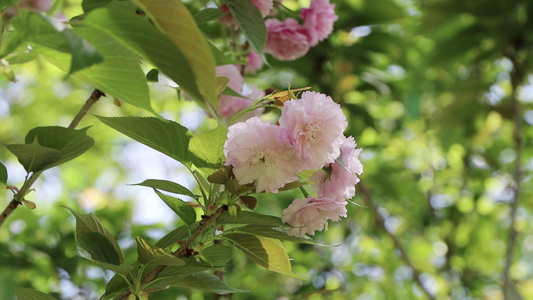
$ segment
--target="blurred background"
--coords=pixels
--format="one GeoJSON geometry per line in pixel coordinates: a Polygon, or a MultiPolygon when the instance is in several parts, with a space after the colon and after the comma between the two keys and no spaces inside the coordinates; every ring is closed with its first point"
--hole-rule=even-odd
{"type": "MultiPolygon", "coordinates": [[[[247,78],[249,84],[272,90],[310,86],[341,103],[350,123],[345,135],[353,135],[362,151],[364,171],[346,219],[330,224],[328,232],[317,232],[315,241],[330,246],[315,246],[284,242],[296,273],[309,279],[304,281],[264,270],[234,250],[235,261],[228,263],[226,277],[228,285],[253,292],[233,295],[233,299],[505,299],[533,299],[533,202],[532,195],[533,77],[531,57],[533,50],[533,2],[524,0],[481,0],[471,1],[449,0],[334,0],[339,18],[329,39],[312,48],[308,55],[293,62],[279,62],[270,57],[271,66],[247,78]]],[[[178,163],[113,131],[89,114],[80,124],[96,142],[95,147],[79,158],[44,173],[27,199],[36,203],[37,209],[18,208],[0,230],[0,299],[14,299],[15,287],[29,287],[67,299],[97,299],[113,274],[76,257],[75,221],[63,204],[85,213],[93,212],[118,239],[128,261],[136,260],[135,235],[153,242],[182,222],[148,189],[131,185],[149,178],[173,180],[194,189],[194,179],[178,163]]],[[[18,81],[13,83],[0,76],[0,144],[21,143],[29,130],[35,126],[68,125],[93,90],[74,79],[64,80],[64,74],[42,59],[13,67],[18,81]]],[[[151,87],[153,109],[197,133],[215,126],[195,104],[178,98],[176,91],[154,83],[151,87]]],[[[261,196],[256,211],[279,216],[297,194],[285,193],[261,196]]],[[[108,96],[93,106],[90,113],[107,116],[144,115],[142,111],[126,104],[118,108],[108,96]]],[[[10,184],[20,187],[26,173],[6,147],[0,147],[0,160],[8,167],[10,184]]],[[[212,299],[212,294],[175,288],[154,294],[152,299],[212,299]]],[[[60,10],[68,19],[82,12],[78,1],[63,0],[60,10]]],[[[283,4],[290,8],[306,7],[310,1],[284,0],[283,4]]],[[[0,192],[0,205],[3,209],[12,198],[8,190],[0,192]]],[[[218,35],[218,23],[209,23],[201,29],[218,35]]],[[[187,3],[193,10],[205,4],[200,1],[187,3]]]]}

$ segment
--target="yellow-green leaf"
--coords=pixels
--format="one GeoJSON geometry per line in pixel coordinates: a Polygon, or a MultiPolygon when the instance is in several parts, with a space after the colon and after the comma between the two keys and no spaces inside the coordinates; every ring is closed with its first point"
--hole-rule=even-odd
{"type": "Polygon", "coordinates": [[[233,233],[231,234],[225,234],[223,237],[233,244],[239,249],[245,253],[248,257],[261,266],[272,271],[288,275],[299,278],[301,277],[292,272],[290,262],[287,254],[281,244],[279,240],[277,240],[265,237],[246,234],[233,233]]]}
{"type": "Polygon", "coordinates": [[[143,9],[151,18],[156,25],[182,52],[192,67],[200,91],[212,105],[215,110],[217,110],[217,103],[215,67],[215,59],[208,45],[201,32],[197,26],[193,17],[185,6],[178,0],[133,0],[133,2],[143,9]]]}

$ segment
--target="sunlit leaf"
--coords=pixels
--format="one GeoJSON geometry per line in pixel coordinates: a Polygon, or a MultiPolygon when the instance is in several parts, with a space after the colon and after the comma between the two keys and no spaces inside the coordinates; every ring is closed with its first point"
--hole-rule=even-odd
{"type": "Polygon", "coordinates": [[[309,244],[320,245],[308,237],[304,238],[295,236],[288,235],[287,229],[283,227],[277,227],[258,225],[247,225],[245,226],[237,227],[229,229],[225,232],[230,233],[241,233],[257,235],[275,239],[284,240],[301,243],[305,243],[309,244]]]}
{"type": "Polygon", "coordinates": [[[287,254],[278,240],[273,239],[260,236],[245,234],[232,233],[230,234],[225,234],[222,236],[248,256],[248,257],[261,266],[272,271],[299,278],[302,278],[292,272],[291,265],[287,254]]]}
{"type": "Polygon", "coordinates": [[[225,160],[223,152],[224,144],[227,138],[227,127],[220,125],[211,131],[194,135],[191,139],[189,145],[189,150],[193,155],[192,159],[194,165],[204,172],[206,175],[210,174],[220,168],[222,162],[225,160]]]}
{"type": "MultiPolygon", "coordinates": [[[[143,18],[132,13],[118,9],[105,7],[107,8],[99,8],[91,11],[84,20],[84,24],[104,31],[111,35],[124,45],[150,62],[163,73],[175,82],[193,98],[197,100],[200,105],[202,105],[203,98],[200,93],[195,78],[190,74],[194,74],[190,64],[180,49],[168,38],[164,34],[143,18]]],[[[204,102],[203,109],[207,108],[204,102]]]]}
{"type": "Polygon", "coordinates": [[[187,128],[175,122],[156,118],[146,117],[109,117],[97,116],[97,118],[105,124],[133,139],[174,159],[187,166],[191,165],[190,155],[188,147],[191,135],[187,128]]]}
{"type": "Polygon", "coordinates": [[[215,61],[212,53],[200,30],[198,28],[191,14],[182,2],[178,0],[133,0],[133,2],[143,9],[155,24],[182,52],[193,69],[193,73],[201,92],[211,104],[215,111],[218,111],[218,98],[216,92],[215,67],[215,61]]]}
{"type": "Polygon", "coordinates": [[[22,10],[18,17],[11,22],[19,33],[23,33],[27,40],[40,45],[59,51],[69,53],[72,55],[70,66],[68,72],[70,74],[95,64],[102,62],[105,58],[89,43],[80,37],[62,23],[55,19],[32,12],[28,10],[22,10]]]}
{"type": "Polygon", "coordinates": [[[144,264],[151,263],[158,265],[164,265],[179,266],[186,265],[184,261],[166,252],[161,248],[151,245],[139,237],[136,238],[138,258],[139,262],[144,264]]]}
{"type": "MultiPolygon", "coordinates": [[[[114,96],[127,103],[144,109],[156,115],[151,106],[149,92],[147,83],[145,79],[145,75],[139,63],[139,59],[137,55],[114,38],[109,34],[99,29],[91,27],[80,27],[74,29],[75,33],[87,40],[99,51],[105,59],[102,63],[97,64],[75,73],[73,77],[81,81],[85,82],[107,94],[114,96]]],[[[62,70],[67,72],[67,66],[65,63],[66,55],[62,53],[49,51],[42,53],[46,60],[62,70]]]]}

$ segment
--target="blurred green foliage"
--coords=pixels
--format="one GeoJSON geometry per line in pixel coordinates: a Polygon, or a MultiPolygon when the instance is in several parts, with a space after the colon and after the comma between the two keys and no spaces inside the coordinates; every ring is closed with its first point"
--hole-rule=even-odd
{"type": "MultiPolygon", "coordinates": [[[[384,219],[385,228],[364,200],[360,188],[348,209],[348,218],[338,223],[330,223],[329,231],[317,233],[315,240],[327,247],[284,242],[296,273],[309,279],[300,280],[262,269],[234,250],[235,260],[227,265],[225,278],[229,285],[252,292],[233,295],[233,299],[420,299],[427,298],[413,277],[413,266],[421,273],[420,282],[437,299],[503,299],[503,273],[511,223],[511,204],[517,184],[515,170],[517,163],[522,173],[518,207],[514,226],[518,233],[511,270],[513,300],[533,298],[533,206],[532,197],[533,77],[530,58],[533,50],[533,5],[530,1],[388,0],[334,0],[339,18],[331,37],[314,48],[303,58],[293,62],[279,62],[270,57],[271,68],[265,68],[249,81],[265,89],[309,86],[329,95],[342,104],[350,123],[345,135],[353,135],[364,150],[361,156],[365,169],[360,182],[384,219]],[[395,235],[413,264],[408,266],[387,231],[395,235]],[[515,147],[517,134],[522,138],[521,152],[515,147]],[[513,97],[518,99],[519,111],[512,111],[513,97]]],[[[73,217],[59,205],[67,205],[79,211],[94,212],[125,250],[125,257],[133,257],[135,246],[132,236],[139,236],[151,243],[182,221],[139,223],[134,214],[138,209],[134,200],[139,187],[125,185],[144,181],[146,168],[138,165],[138,161],[149,160],[148,165],[164,161],[144,153],[152,150],[132,146],[133,143],[88,115],[79,127],[92,126],[88,131],[95,141],[94,148],[75,160],[44,173],[28,198],[38,204],[35,210],[19,208],[0,230],[0,299],[14,299],[15,287],[30,287],[67,299],[97,299],[112,275],[76,256],[73,217]]],[[[47,125],[67,125],[90,94],[91,88],[72,79],[63,80],[63,73],[39,58],[32,63],[12,66],[19,82],[12,83],[2,76],[0,80],[0,144],[21,143],[30,128],[47,125]]],[[[175,93],[156,85],[151,87],[153,109],[168,118],[192,126],[191,130],[202,131],[213,127],[191,103],[179,100],[175,93]]],[[[256,211],[278,216],[296,195],[288,193],[261,196],[256,211]]],[[[118,108],[109,97],[99,100],[90,113],[107,116],[142,115],[146,113],[126,104],[118,108]]],[[[174,288],[152,294],[153,299],[212,299],[209,293],[174,288]]],[[[12,155],[2,146],[0,160],[9,168],[9,184],[19,185],[25,174],[12,155]]],[[[152,177],[183,179],[178,166],[170,166],[152,177]]],[[[62,1],[63,12],[69,17],[79,14],[79,2],[62,1]]],[[[8,190],[0,195],[0,205],[5,206],[11,198],[8,190]]],[[[161,202],[153,193],[147,201],[161,202]]],[[[296,5],[295,1],[285,0],[286,6],[296,5]]],[[[209,23],[201,28],[209,33],[209,23]]],[[[188,3],[192,10],[197,3],[188,3]]]]}

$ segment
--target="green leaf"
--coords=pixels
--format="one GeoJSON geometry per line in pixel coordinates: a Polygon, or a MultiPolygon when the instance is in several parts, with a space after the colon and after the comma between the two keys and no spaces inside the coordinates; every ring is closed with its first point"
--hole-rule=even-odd
{"type": "Polygon", "coordinates": [[[75,216],[76,220],[76,237],[78,240],[86,234],[94,232],[99,234],[103,236],[108,240],[115,250],[119,258],[120,263],[124,263],[124,260],[122,252],[116,240],[102,224],[94,214],[87,214],[83,215],[68,207],[62,206],[67,209],[75,216]]]}
{"type": "Polygon", "coordinates": [[[217,8],[205,8],[194,14],[193,17],[196,24],[202,24],[210,21],[217,20],[221,18],[226,16],[226,14],[219,9],[217,8]]]}
{"type": "Polygon", "coordinates": [[[188,227],[189,226],[181,226],[167,234],[156,243],[155,246],[162,248],[166,248],[171,246],[178,242],[178,241],[187,239],[191,234],[191,230],[192,231],[196,230],[197,226],[198,226],[199,222],[196,222],[196,223],[188,227]]]}
{"type": "Polygon", "coordinates": [[[81,4],[82,8],[84,13],[87,14],[91,11],[98,8],[103,7],[111,3],[113,1],[111,0],[83,0],[81,4]]]}
{"type": "Polygon", "coordinates": [[[184,195],[189,196],[193,198],[200,198],[185,187],[177,183],[165,180],[148,179],[140,183],[132,185],[137,185],[141,186],[152,187],[151,188],[165,191],[176,194],[184,195]]]}
{"type": "Polygon", "coordinates": [[[212,53],[207,43],[189,11],[179,0],[133,0],[133,2],[143,9],[147,13],[158,28],[179,48],[186,58],[192,68],[194,76],[201,92],[207,99],[216,111],[218,111],[218,98],[216,92],[215,67],[215,61],[212,53]]]}
{"type": "Polygon", "coordinates": [[[156,193],[179,217],[181,219],[185,222],[183,223],[190,225],[196,222],[196,212],[192,206],[186,202],[182,200],[162,193],[155,189],[154,190],[156,193]]]}
{"type": "Polygon", "coordinates": [[[158,82],[159,80],[159,71],[156,69],[151,69],[146,75],[146,80],[149,82],[158,82]]]}
{"type": "Polygon", "coordinates": [[[106,269],[110,270],[116,273],[127,274],[132,271],[134,267],[130,265],[118,265],[102,262],[91,258],[88,254],[78,250],[78,254],[83,258],[89,261],[94,264],[106,269]]]}
{"type": "Polygon", "coordinates": [[[61,157],[61,152],[58,150],[46,147],[40,145],[36,138],[33,143],[29,144],[18,144],[6,145],[7,149],[14,154],[27,172],[36,172],[43,171],[47,169],[56,165],[60,161],[61,157]]]}
{"type": "Polygon", "coordinates": [[[159,70],[175,82],[183,89],[205,109],[207,108],[199,91],[194,77],[189,76],[194,73],[187,59],[179,48],[167,37],[145,19],[129,12],[113,8],[107,7],[93,10],[84,20],[84,24],[102,30],[111,35],[125,46],[153,64],[159,70]]]}
{"type": "Polygon", "coordinates": [[[219,169],[222,163],[225,159],[223,152],[223,147],[227,137],[227,129],[221,124],[216,128],[208,132],[198,134],[192,137],[189,144],[189,150],[193,155],[192,160],[194,165],[202,171],[205,175],[209,175],[219,169]]]}
{"type": "Polygon", "coordinates": [[[232,259],[232,249],[227,246],[219,244],[215,244],[208,247],[203,248],[199,253],[208,260],[214,267],[223,266],[232,259]]]}
{"type": "Polygon", "coordinates": [[[63,24],[57,20],[49,17],[26,10],[21,10],[20,16],[12,20],[13,26],[31,42],[59,51],[72,54],[71,62],[68,74],[70,74],[95,64],[102,62],[104,58],[91,44],[81,38],[63,24]]]}
{"type": "Polygon", "coordinates": [[[17,4],[20,0],[4,0],[0,2],[0,10],[4,10],[4,9],[13,5],[17,4]]]}
{"type": "Polygon", "coordinates": [[[158,247],[151,245],[141,238],[137,236],[136,240],[138,257],[139,262],[145,264],[149,263],[153,263],[159,265],[179,266],[186,265],[184,261],[166,252],[162,249],[158,247]]]}
{"type": "Polygon", "coordinates": [[[193,258],[188,258],[186,257],[181,259],[187,264],[180,266],[168,266],[161,272],[159,274],[156,280],[153,281],[146,287],[152,290],[163,289],[183,279],[192,274],[204,271],[214,269],[209,265],[203,264],[198,262],[193,258]]]}
{"type": "Polygon", "coordinates": [[[120,265],[121,262],[118,254],[109,240],[103,235],[97,232],[89,232],[77,238],[78,253],[83,257],[89,259],[94,260],[108,264],[116,265],[120,265]]]}
{"type": "Polygon", "coordinates": [[[111,278],[107,284],[105,290],[106,296],[107,297],[103,299],[117,299],[113,297],[108,298],[110,295],[118,292],[122,290],[127,290],[129,287],[127,283],[122,276],[116,274],[116,275],[111,278]]]}
{"type": "Polygon", "coordinates": [[[249,0],[225,0],[230,10],[236,21],[250,45],[262,59],[266,64],[267,62],[263,52],[263,48],[266,42],[267,36],[267,32],[264,20],[258,8],[249,0]]]}
{"type": "Polygon", "coordinates": [[[186,128],[176,122],[149,117],[109,117],[95,116],[105,124],[133,139],[174,159],[189,167],[191,166],[190,154],[188,148],[191,134],[186,128]]]}
{"type": "Polygon", "coordinates": [[[290,262],[287,254],[278,240],[272,239],[266,237],[243,234],[233,233],[223,235],[223,238],[226,239],[244,253],[255,262],[261,266],[272,271],[303,279],[292,272],[290,262]]]}
{"type": "MultiPolygon", "coordinates": [[[[110,94],[129,104],[142,108],[154,114],[156,114],[151,106],[148,85],[145,79],[145,75],[140,65],[138,56],[110,35],[101,30],[91,27],[81,27],[73,29],[77,34],[88,41],[102,54],[105,59],[102,63],[95,65],[74,74],[73,77],[89,84],[105,93],[110,94]]],[[[44,52],[43,57],[60,69],[66,72],[67,68],[65,63],[66,55],[58,52],[44,52]]]]}
{"type": "Polygon", "coordinates": [[[179,277],[183,278],[184,277],[195,273],[213,269],[210,265],[205,264],[197,262],[194,258],[190,257],[190,258],[185,257],[181,259],[186,263],[182,266],[170,266],[168,267],[160,273],[159,278],[166,277],[169,279],[172,277],[176,278],[179,277]]]}
{"type": "Polygon", "coordinates": [[[238,93],[229,87],[226,87],[222,92],[221,94],[230,96],[242,98],[247,99],[246,97],[238,93]]]}
{"type": "Polygon", "coordinates": [[[54,297],[39,291],[34,290],[25,288],[19,288],[16,288],[16,293],[15,291],[18,300],[56,300],[58,299],[54,297]]]}
{"type": "Polygon", "coordinates": [[[260,214],[255,212],[245,211],[240,210],[234,218],[228,212],[224,212],[217,220],[217,224],[252,224],[268,226],[277,227],[284,226],[284,224],[280,218],[273,216],[260,214]]]}
{"type": "Polygon", "coordinates": [[[223,234],[230,233],[240,233],[257,235],[265,237],[301,243],[304,243],[316,245],[320,245],[308,237],[304,238],[288,235],[286,229],[278,227],[274,228],[270,226],[256,225],[247,225],[243,226],[229,229],[223,234]]]}
{"type": "Polygon", "coordinates": [[[212,52],[215,59],[215,62],[217,66],[232,64],[239,64],[239,62],[225,55],[217,46],[210,42],[208,42],[208,44],[212,52]]]}
{"type": "Polygon", "coordinates": [[[8,176],[7,168],[1,163],[0,164],[0,182],[7,184],[8,176]]]}
{"type": "MultiPolygon", "coordinates": [[[[3,58],[15,51],[22,43],[26,38],[26,36],[22,33],[18,31],[7,31],[3,33],[2,34],[2,38],[0,41],[0,58],[3,58]]],[[[26,50],[27,46],[22,47],[26,50]]]]}
{"type": "Polygon", "coordinates": [[[5,56],[5,60],[7,60],[8,61],[10,65],[21,64],[29,62],[37,58],[38,54],[34,51],[26,49],[25,50],[17,52],[12,53],[5,56]]]}
{"type": "Polygon", "coordinates": [[[94,144],[94,140],[86,134],[89,127],[78,130],[55,126],[50,127],[37,127],[29,131],[25,138],[25,143],[28,144],[37,139],[40,145],[57,150],[61,153],[61,158],[52,166],[56,166],[71,160],[82,154],[91,148],[94,144]]]}
{"type": "Polygon", "coordinates": [[[200,272],[191,275],[176,282],[170,285],[176,286],[180,286],[200,290],[211,293],[223,295],[227,294],[248,292],[249,291],[233,288],[229,286],[213,274],[205,272],[200,272]]]}

